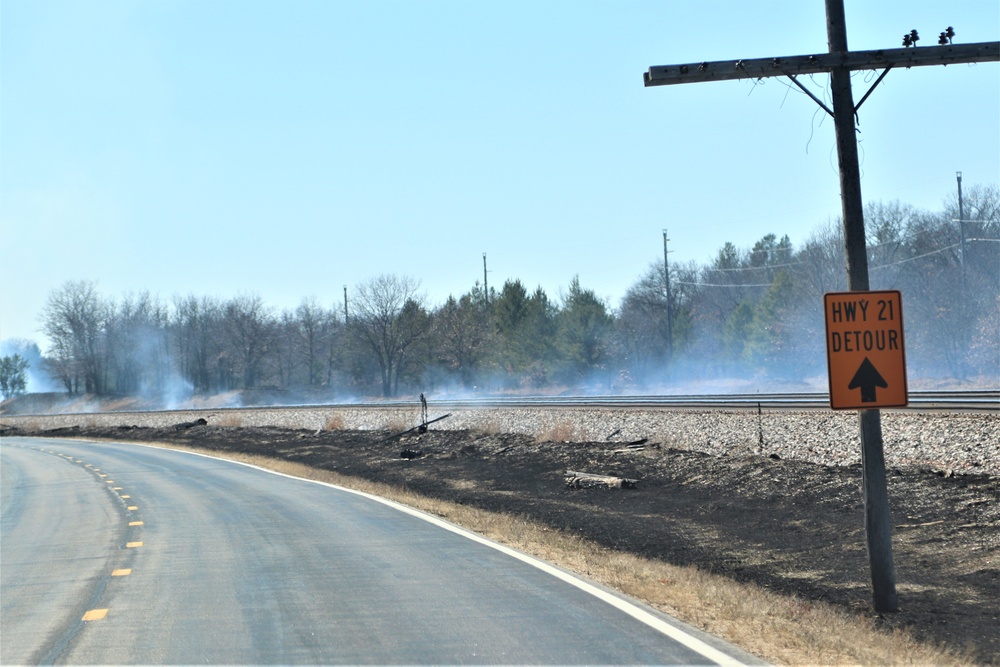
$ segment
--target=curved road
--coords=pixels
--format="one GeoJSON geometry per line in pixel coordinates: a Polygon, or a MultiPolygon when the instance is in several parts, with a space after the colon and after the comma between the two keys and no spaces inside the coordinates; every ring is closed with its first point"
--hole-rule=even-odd
{"type": "Polygon", "coordinates": [[[754,659],[661,615],[549,566],[427,516],[373,497],[218,459],[131,444],[4,438],[0,451],[2,479],[0,663],[31,663],[456,664],[737,664],[754,659]]]}

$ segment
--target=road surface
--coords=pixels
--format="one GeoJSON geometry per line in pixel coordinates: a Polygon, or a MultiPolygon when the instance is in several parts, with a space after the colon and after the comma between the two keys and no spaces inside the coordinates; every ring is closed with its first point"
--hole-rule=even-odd
{"type": "Polygon", "coordinates": [[[1,663],[144,664],[173,663],[318,664],[739,664],[752,658],[655,612],[556,569],[426,515],[366,495],[218,459],[140,445],[6,437],[0,445],[2,520],[0,527],[0,659],[1,663]]]}

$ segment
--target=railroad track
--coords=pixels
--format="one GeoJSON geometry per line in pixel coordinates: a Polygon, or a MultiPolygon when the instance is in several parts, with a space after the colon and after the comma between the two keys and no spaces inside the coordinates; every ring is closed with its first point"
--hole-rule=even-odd
{"type": "MultiPolygon", "coordinates": [[[[700,395],[631,395],[627,396],[597,395],[534,396],[465,398],[437,398],[430,395],[429,400],[435,411],[487,409],[562,409],[715,410],[775,410],[798,411],[830,410],[828,394],[822,392],[802,393],[704,394],[700,395]]],[[[905,408],[889,409],[895,411],[924,411],[945,412],[1000,413],[1000,391],[974,391],[968,392],[924,391],[909,393],[909,405],[905,408]]],[[[418,400],[388,400],[264,406],[246,406],[238,409],[250,411],[287,408],[302,409],[324,409],[337,408],[366,409],[421,408],[418,400]]],[[[184,409],[184,413],[204,412],[214,413],[226,408],[184,409]]]]}
{"type": "MultiPolygon", "coordinates": [[[[741,394],[594,396],[495,397],[477,399],[446,399],[432,400],[436,409],[453,408],[467,409],[484,408],[575,408],[654,409],[717,409],[830,410],[828,393],[763,393],[741,394]]],[[[947,392],[945,391],[909,392],[909,406],[901,410],[981,412],[994,413],[1000,412],[1000,391],[947,392]]],[[[417,401],[357,402],[350,407],[386,408],[391,407],[420,407],[417,401]]]]}
{"type": "MultiPolygon", "coordinates": [[[[681,410],[736,410],[813,411],[830,410],[828,393],[823,392],[809,393],[768,393],[672,395],[584,395],[455,398],[428,396],[436,415],[445,411],[487,409],[552,409],[681,410]]],[[[909,405],[905,408],[892,408],[887,410],[897,412],[901,411],[1000,414],[1000,390],[962,392],[944,391],[909,392],[909,405]]],[[[126,410],[131,413],[151,413],[216,414],[230,409],[244,411],[295,409],[300,410],[342,408],[379,410],[404,408],[420,410],[420,402],[415,400],[371,401],[285,404],[261,406],[198,408],[184,408],[168,410],[126,410]]],[[[34,416],[20,413],[17,417],[34,416]]]]}

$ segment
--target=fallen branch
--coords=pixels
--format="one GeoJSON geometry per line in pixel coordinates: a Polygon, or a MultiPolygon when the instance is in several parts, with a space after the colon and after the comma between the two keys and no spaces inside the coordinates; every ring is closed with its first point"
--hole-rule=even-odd
{"type": "Polygon", "coordinates": [[[613,454],[635,452],[645,449],[648,438],[643,438],[629,443],[627,443],[622,449],[613,450],[613,454]]]}
{"type": "Polygon", "coordinates": [[[897,529],[914,528],[923,527],[936,525],[944,523],[944,520],[933,521],[924,523],[910,524],[901,524],[897,525],[897,529]]]}
{"type": "Polygon", "coordinates": [[[613,476],[593,474],[575,471],[566,470],[565,485],[570,488],[626,488],[631,489],[636,487],[638,480],[613,476]]]}
{"type": "Polygon", "coordinates": [[[384,442],[397,438],[415,431],[426,432],[428,425],[442,420],[451,416],[451,414],[449,413],[435,419],[423,422],[419,425],[402,432],[386,437],[384,442]]]}

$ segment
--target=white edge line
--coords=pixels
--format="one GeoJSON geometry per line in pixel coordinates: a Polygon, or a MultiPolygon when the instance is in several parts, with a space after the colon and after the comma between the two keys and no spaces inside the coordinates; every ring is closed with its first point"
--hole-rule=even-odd
{"type": "Polygon", "coordinates": [[[128,443],[132,445],[166,450],[228,462],[287,478],[320,485],[366,498],[375,501],[486,546],[521,561],[557,578],[601,600],[721,666],[730,667],[741,666],[745,664],[692,635],[625,600],[539,559],[496,542],[427,513],[379,496],[330,483],[296,476],[268,469],[257,465],[203,453],[145,444],[128,443]]]}

